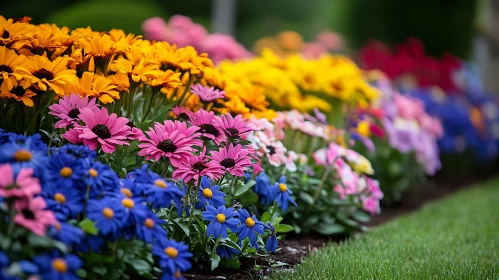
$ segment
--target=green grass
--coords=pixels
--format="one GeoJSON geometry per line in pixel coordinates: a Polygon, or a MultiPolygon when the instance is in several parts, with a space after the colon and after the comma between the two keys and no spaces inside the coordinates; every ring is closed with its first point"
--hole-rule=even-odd
{"type": "Polygon", "coordinates": [[[429,204],[417,212],[400,218],[374,229],[370,233],[358,236],[347,242],[340,244],[332,244],[323,250],[307,258],[293,271],[283,271],[274,273],[270,279],[463,279],[499,279],[499,178],[453,195],[443,200],[429,204]]]}

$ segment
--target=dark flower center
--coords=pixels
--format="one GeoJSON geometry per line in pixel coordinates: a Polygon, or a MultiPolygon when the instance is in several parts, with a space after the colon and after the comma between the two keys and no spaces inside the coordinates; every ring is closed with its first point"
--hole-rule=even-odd
{"type": "Polygon", "coordinates": [[[130,121],[129,121],[126,125],[130,127],[131,128],[137,127],[130,121]]]}
{"type": "Polygon", "coordinates": [[[276,152],[275,147],[271,145],[270,145],[267,147],[269,151],[269,155],[274,155],[276,152]]]}
{"type": "Polygon", "coordinates": [[[97,124],[92,130],[99,138],[104,139],[110,138],[112,136],[110,131],[108,127],[107,126],[102,124],[97,124]]]}
{"type": "Polygon", "coordinates": [[[231,136],[236,136],[240,133],[239,132],[236,128],[227,128],[226,130],[230,135],[231,136]]]}
{"type": "Polygon", "coordinates": [[[210,124],[204,124],[200,126],[200,132],[204,134],[210,134],[216,137],[220,134],[219,133],[218,129],[216,129],[216,127],[210,124]]]}
{"type": "Polygon", "coordinates": [[[49,81],[54,79],[54,76],[52,72],[44,68],[42,68],[33,73],[34,76],[40,79],[42,79],[44,78],[49,81]]]}
{"type": "Polygon", "coordinates": [[[178,118],[180,119],[187,120],[189,118],[187,114],[186,113],[183,113],[179,114],[178,118]]]}
{"type": "Polygon", "coordinates": [[[173,153],[177,148],[177,147],[173,142],[172,140],[168,139],[159,143],[157,147],[159,149],[166,153],[173,153]]]}
{"type": "Polygon", "coordinates": [[[10,37],[10,33],[6,30],[5,29],[2,35],[2,38],[5,39],[11,38],[10,37]]]}
{"type": "Polygon", "coordinates": [[[10,66],[4,65],[0,65],[0,72],[4,72],[11,73],[13,72],[13,70],[10,66]]]}
{"type": "Polygon", "coordinates": [[[202,162],[197,162],[191,167],[194,169],[200,172],[207,168],[207,166],[202,162]]]}
{"type": "Polygon", "coordinates": [[[35,219],[35,215],[34,214],[31,210],[27,209],[22,209],[22,213],[25,218],[30,220],[34,220],[35,219]]]}
{"type": "Polygon", "coordinates": [[[235,160],[231,158],[227,158],[223,160],[219,163],[224,167],[227,168],[233,168],[235,165],[235,160]]]}
{"type": "Polygon", "coordinates": [[[16,95],[16,96],[20,97],[24,96],[25,92],[25,89],[21,86],[15,86],[11,91],[11,93],[16,95]]]}
{"type": "Polygon", "coordinates": [[[81,113],[80,112],[79,108],[73,108],[73,109],[69,111],[68,115],[69,117],[74,119],[77,118],[79,117],[77,116],[81,113]]]}

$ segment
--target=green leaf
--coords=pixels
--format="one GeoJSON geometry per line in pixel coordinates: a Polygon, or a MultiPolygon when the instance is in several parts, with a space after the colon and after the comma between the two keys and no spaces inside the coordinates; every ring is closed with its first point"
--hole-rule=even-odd
{"type": "Polygon", "coordinates": [[[177,219],[171,221],[174,223],[174,224],[181,228],[186,235],[186,236],[190,236],[190,231],[188,227],[189,226],[185,224],[181,222],[180,223],[181,218],[177,218],[177,219]]]}
{"type": "Polygon", "coordinates": [[[355,211],[357,212],[353,213],[353,217],[357,220],[361,222],[368,222],[371,218],[372,217],[368,214],[362,211],[355,211]]]}
{"type": "Polygon", "coordinates": [[[106,267],[101,265],[102,266],[92,266],[92,269],[96,274],[104,276],[105,275],[107,271],[106,267]]]}
{"type": "Polygon", "coordinates": [[[225,258],[221,260],[220,265],[223,267],[231,269],[239,269],[241,265],[241,263],[236,259],[227,259],[225,258]]]}
{"type": "Polygon", "coordinates": [[[255,180],[251,180],[241,187],[236,190],[235,196],[236,198],[239,197],[245,193],[253,187],[256,183],[256,181],[255,180]]]}
{"type": "Polygon", "coordinates": [[[269,221],[270,221],[270,214],[269,212],[265,212],[261,217],[261,222],[266,223],[269,221]]]}
{"type": "Polygon", "coordinates": [[[308,204],[313,204],[314,202],[314,201],[313,197],[309,194],[305,192],[300,192],[299,195],[300,199],[301,199],[308,204]]]}
{"type": "Polygon", "coordinates": [[[224,240],[226,246],[227,246],[240,251],[242,250],[240,246],[235,242],[227,238],[227,239],[224,240]]]}
{"type": "Polygon", "coordinates": [[[135,270],[141,275],[142,275],[149,272],[151,269],[151,267],[149,263],[141,259],[137,259],[130,263],[135,270]]]}
{"type": "Polygon", "coordinates": [[[92,221],[88,219],[85,219],[78,224],[78,225],[84,232],[89,234],[96,235],[98,234],[98,230],[95,226],[95,222],[92,221]]]}
{"type": "Polygon", "coordinates": [[[324,224],[320,224],[314,229],[318,232],[324,235],[330,235],[343,232],[345,230],[343,226],[336,224],[328,224],[330,225],[324,224]]]}
{"type": "Polygon", "coordinates": [[[221,257],[215,254],[211,258],[211,269],[212,271],[217,268],[221,259],[219,258],[221,257]]]}
{"type": "Polygon", "coordinates": [[[290,225],[285,224],[281,224],[276,227],[276,231],[280,233],[284,233],[289,232],[294,230],[294,227],[290,225]]]}
{"type": "Polygon", "coordinates": [[[87,274],[86,270],[82,269],[78,269],[76,272],[77,276],[81,279],[83,279],[87,278],[87,274]]]}

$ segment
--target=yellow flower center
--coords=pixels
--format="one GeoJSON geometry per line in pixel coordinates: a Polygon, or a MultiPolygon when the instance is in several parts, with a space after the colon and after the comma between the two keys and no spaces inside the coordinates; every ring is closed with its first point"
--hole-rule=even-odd
{"type": "Polygon", "coordinates": [[[167,247],[164,251],[166,255],[167,255],[171,258],[173,258],[177,257],[178,253],[178,250],[176,248],[172,247],[167,247]]]}
{"type": "Polygon", "coordinates": [[[210,189],[206,188],[205,190],[204,188],[202,192],[204,197],[207,198],[211,198],[213,195],[212,191],[210,189]]]}
{"type": "Polygon", "coordinates": [[[131,190],[127,188],[122,188],[121,191],[121,193],[130,198],[133,196],[131,190]]]}
{"type": "Polygon", "coordinates": [[[217,214],[216,219],[218,222],[223,223],[225,222],[226,218],[227,217],[223,214],[217,214]]]}
{"type": "Polygon", "coordinates": [[[124,198],[122,201],[122,205],[127,208],[129,208],[129,209],[134,207],[134,202],[133,200],[128,198],[124,198]]]}
{"type": "Polygon", "coordinates": [[[68,167],[65,167],[60,170],[60,175],[67,178],[68,176],[69,178],[72,174],[72,169],[68,167]]]}
{"type": "Polygon", "coordinates": [[[287,191],[287,187],[286,184],[280,183],[279,185],[279,189],[281,192],[285,192],[287,191]]]}
{"type": "Polygon", "coordinates": [[[66,199],[64,195],[60,193],[56,193],[54,196],[54,198],[57,202],[61,203],[65,203],[66,201],[66,199]]]}
{"type": "Polygon", "coordinates": [[[154,222],[151,218],[147,218],[144,223],[145,226],[149,228],[153,228],[155,223],[154,222]]]}
{"type": "Polygon", "coordinates": [[[60,231],[61,227],[60,223],[55,223],[54,227],[55,227],[57,231],[60,231]]]}
{"type": "Polygon", "coordinates": [[[15,153],[14,157],[16,161],[28,161],[32,159],[32,155],[29,151],[25,150],[19,150],[15,153]]]}
{"type": "Polygon", "coordinates": [[[178,279],[181,278],[182,274],[181,276],[181,271],[178,269],[177,269],[174,275],[174,277],[178,279]]]}
{"type": "Polygon", "coordinates": [[[166,183],[162,180],[160,179],[158,179],[154,181],[155,185],[161,188],[165,188],[167,187],[166,183]]]}
{"type": "Polygon", "coordinates": [[[105,217],[109,219],[113,218],[114,216],[114,211],[111,209],[107,207],[105,207],[102,212],[105,217]]]}
{"type": "Polygon", "coordinates": [[[250,217],[248,217],[245,221],[246,225],[251,228],[254,227],[255,223],[255,221],[250,217]]]}
{"type": "Polygon", "coordinates": [[[60,258],[57,258],[52,261],[52,266],[57,272],[62,273],[66,272],[67,270],[67,264],[65,260],[60,258]]]}
{"type": "Polygon", "coordinates": [[[88,170],[89,175],[94,178],[98,176],[98,171],[92,168],[88,170]]]}

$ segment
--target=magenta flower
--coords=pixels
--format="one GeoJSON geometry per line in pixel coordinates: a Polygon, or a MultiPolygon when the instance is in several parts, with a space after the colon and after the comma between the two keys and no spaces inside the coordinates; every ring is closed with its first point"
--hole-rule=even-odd
{"type": "Polygon", "coordinates": [[[253,130],[249,125],[248,120],[244,118],[240,115],[238,115],[234,118],[228,113],[216,118],[216,120],[219,126],[226,135],[226,136],[234,139],[245,138],[247,134],[253,130]]]}
{"type": "Polygon", "coordinates": [[[129,136],[128,137],[129,140],[138,140],[139,138],[144,136],[144,134],[142,130],[138,128],[131,122],[131,121],[127,123],[128,124],[126,125],[130,127],[130,132],[131,132],[129,136]]]}
{"type": "Polygon", "coordinates": [[[174,167],[178,167],[182,166],[182,161],[184,161],[188,158],[193,157],[193,153],[196,152],[193,146],[202,146],[202,141],[196,138],[200,136],[200,134],[196,132],[200,129],[196,126],[192,126],[188,128],[186,122],[173,121],[167,120],[163,124],[155,123],[154,128],[150,128],[146,133],[148,137],[144,136],[139,138],[140,143],[139,146],[140,150],[138,154],[140,156],[146,156],[146,159],[153,159],[158,162],[163,157],[168,158],[174,167]]]}
{"type": "Polygon", "coordinates": [[[58,104],[54,104],[48,107],[51,111],[48,113],[61,119],[55,124],[55,128],[63,128],[73,124],[77,123],[79,119],[79,115],[81,110],[86,108],[92,111],[96,111],[98,109],[98,105],[95,104],[96,100],[95,98],[89,100],[88,95],[83,98],[79,95],[73,94],[60,99],[58,104]]]}
{"type": "Polygon", "coordinates": [[[30,230],[34,233],[38,235],[43,236],[47,228],[52,225],[56,224],[56,219],[52,211],[48,210],[45,210],[46,206],[45,200],[41,197],[36,197],[29,199],[20,199],[15,202],[14,207],[17,213],[14,218],[14,222],[30,230]]]}
{"type": "Polygon", "coordinates": [[[173,172],[172,177],[177,180],[182,179],[186,183],[190,182],[193,179],[196,185],[198,181],[201,176],[208,176],[210,179],[215,180],[220,179],[223,175],[225,173],[222,167],[214,162],[209,161],[209,160],[205,155],[206,151],[205,147],[201,154],[197,156],[191,156],[180,162],[180,166],[173,172]]]}
{"type": "Polygon", "coordinates": [[[92,111],[88,109],[82,109],[79,118],[86,124],[82,128],[82,132],[79,136],[80,139],[83,139],[83,143],[88,146],[93,150],[96,150],[99,144],[105,153],[111,153],[115,151],[115,145],[130,145],[127,141],[128,137],[131,133],[131,128],[126,124],[130,121],[124,117],[119,117],[114,113],[109,115],[106,107],[95,111],[92,111]]]}
{"type": "Polygon", "coordinates": [[[362,206],[365,211],[369,213],[373,216],[377,214],[379,212],[380,208],[379,204],[379,200],[373,197],[362,198],[362,206]]]}
{"type": "Polygon", "coordinates": [[[217,89],[216,89],[212,86],[213,87],[204,86],[201,84],[195,84],[190,87],[191,92],[198,96],[202,101],[207,102],[211,102],[217,99],[225,98],[225,92],[221,90],[217,89]]]}
{"type": "Polygon", "coordinates": [[[172,108],[171,112],[174,116],[175,120],[176,119],[186,120],[189,119],[189,115],[193,113],[190,110],[183,106],[176,106],[172,108]]]}
{"type": "Polygon", "coordinates": [[[82,140],[79,136],[83,131],[82,127],[78,126],[79,127],[69,129],[69,130],[65,132],[62,136],[64,138],[70,142],[74,144],[82,144],[83,142],[83,138],[82,140]]]}
{"type": "Polygon", "coordinates": [[[37,178],[33,177],[34,170],[31,168],[24,168],[20,170],[16,179],[14,176],[14,172],[11,165],[7,164],[2,164],[0,167],[0,197],[11,197],[13,196],[21,198],[23,197],[30,198],[37,194],[41,193],[41,187],[37,178]]]}
{"type": "Polygon", "coordinates": [[[213,140],[218,146],[222,142],[226,141],[226,137],[224,133],[220,128],[217,122],[216,123],[216,118],[214,112],[209,112],[201,109],[195,113],[190,113],[189,115],[190,123],[195,126],[198,126],[200,129],[201,136],[213,140]]]}
{"type": "Polygon", "coordinates": [[[244,176],[244,173],[247,167],[250,167],[254,165],[251,161],[252,156],[250,150],[243,148],[240,144],[234,145],[229,143],[228,149],[225,147],[220,148],[219,152],[215,151],[211,152],[212,157],[212,161],[215,162],[223,168],[227,172],[235,176],[244,176]]]}

